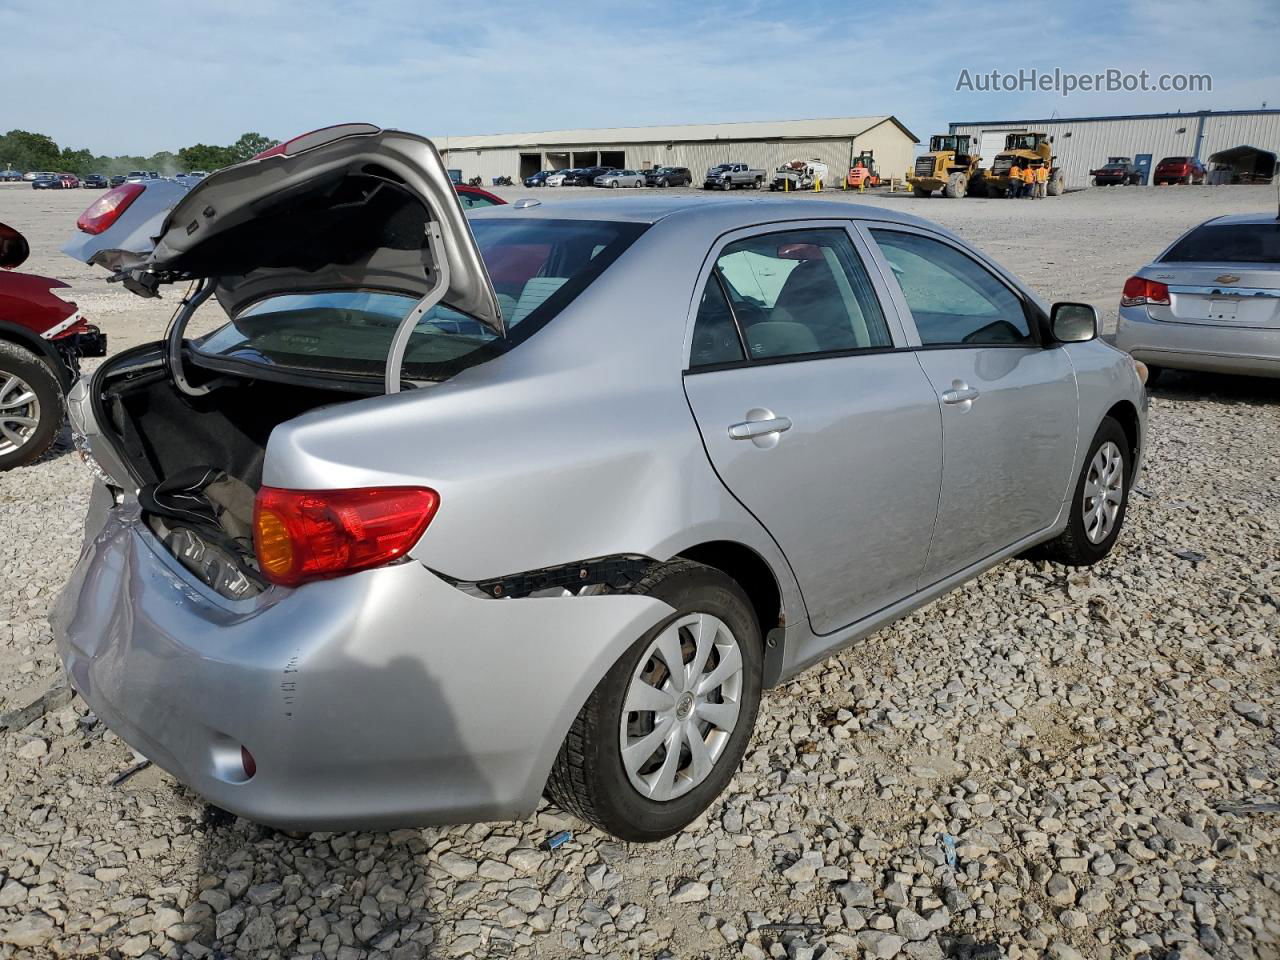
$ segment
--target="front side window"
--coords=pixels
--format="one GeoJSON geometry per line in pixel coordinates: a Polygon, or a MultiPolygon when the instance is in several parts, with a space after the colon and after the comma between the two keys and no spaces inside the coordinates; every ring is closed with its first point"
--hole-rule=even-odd
{"type": "MultiPolygon", "coordinates": [[[[472,318],[441,303],[422,317],[409,340],[402,369],[409,380],[443,380],[490,357],[533,332],[558,314],[647,228],[644,224],[581,220],[481,218],[469,222],[497,294],[509,335],[506,341],[472,318]]],[[[341,376],[381,378],[396,328],[417,302],[416,298],[398,293],[348,289],[322,292],[279,295],[252,304],[230,322],[193,344],[198,355],[236,359],[278,368],[341,376]]]]}
{"type": "Polygon", "coordinates": [[[986,345],[1031,344],[1033,339],[1022,303],[1005,284],[971,258],[945,243],[917,234],[873,228],[872,233],[898,282],[924,345],[986,345]]]}
{"type": "Polygon", "coordinates": [[[694,328],[694,345],[717,342],[725,352],[732,352],[732,342],[723,331],[723,319],[708,306],[725,299],[752,360],[892,346],[892,342],[877,296],[847,234],[842,229],[828,228],[763,234],[730,243],[722,250],[703,296],[703,307],[694,328]]]}

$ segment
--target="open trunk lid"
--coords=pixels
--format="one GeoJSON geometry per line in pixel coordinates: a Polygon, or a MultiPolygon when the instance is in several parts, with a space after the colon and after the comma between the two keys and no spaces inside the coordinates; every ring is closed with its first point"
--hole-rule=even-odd
{"type": "MultiPolygon", "coordinates": [[[[386,375],[388,393],[399,389],[400,358],[415,323],[437,302],[462,312],[502,336],[506,332],[499,302],[451,181],[432,142],[419,136],[363,124],[344,124],[303,135],[244,162],[211,174],[192,187],[147,185],[105,229],[95,234],[84,232],[85,214],[80,232],[62,250],[77,259],[106,266],[135,293],[154,297],[163,283],[200,281],[199,303],[212,294],[232,318],[255,302],[279,295],[341,291],[387,292],[419,298],[419,304],[406,316],[389,353],[386,375]],[[162,218],[155,209],[157,201],[167,204],[162,218]]],[[[180,347],[182,328],[193,307],[170,329],[170,347],[180,347]]]]}

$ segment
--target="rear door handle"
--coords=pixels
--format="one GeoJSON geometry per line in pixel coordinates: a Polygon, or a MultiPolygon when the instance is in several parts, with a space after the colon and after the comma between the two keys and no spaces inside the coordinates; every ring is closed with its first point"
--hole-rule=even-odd
{"type": "Polygon", "coordinates": [[[941,398],[944,403],[953,405],[965,403],[976,399],[981,395],[978,390],[968,386],[963,380],[954,380],[951,388],[941,394],[941,398]]]}
{"type": "Polygon", "coordinates": [[[752,439],[763,436],[785,432],[792,427],[792,421],[786,417],[776,417],[768,419],[746,421],[731,425],[728,429],[729,435],[732,439],[739,440],[752,439]]]}

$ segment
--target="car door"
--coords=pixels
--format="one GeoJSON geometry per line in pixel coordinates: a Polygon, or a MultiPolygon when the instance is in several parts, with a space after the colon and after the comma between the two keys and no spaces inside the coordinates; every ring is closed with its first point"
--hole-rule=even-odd
{"type": "Polygon", "coordinates": [[[1036,308],[990,266],[950,239],[898,224],[868,225],[867,232],[899,304],[909,317],[919,344],[917,355],[940,403],[943,429],[943,480],[935,531],[921,586],[932,584],[1054,524],[1072,479],[1078,424],[1078,399],[1075,373],[1066,350],[1042,344],[1036,308]]]}
{"type": "Polygon", "coordinates": [[[814,633],[829,633],[912,593],[925,562],[941,483],[941,428],[937,399],[907,343],[882,281],[865,267],[865,246],[844,221],[765,226],[728,235],[711,252],[701,278],[690,335],[685,389],[709,457],[723,483],[765,526],[785,554],[799,583],[814,633]]]}

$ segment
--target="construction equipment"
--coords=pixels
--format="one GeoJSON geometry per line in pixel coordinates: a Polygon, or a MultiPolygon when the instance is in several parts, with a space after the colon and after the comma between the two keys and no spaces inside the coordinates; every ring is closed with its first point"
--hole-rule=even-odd
{"type": "Polygon", "coordinates": [[[1060,168],[1053,164],[1055,159],[1052,153],[1052,138],[1043,133],[1010,133],[1006,138],[1004,150],[996,156],[990,169],[984,172],[988,196],[1004,197],[1010,186],[1009,171],[1016,164],[1019,168],[1048,166],[1050,170],[1045,192],[1050,196],[1057,196],[1065,192],[1064,176],[1060,168]]]}
{"type": "Polygon", "coordinates": [[[807,160],[793,160],[778,167],[768,189],[772,191],[794,191],[814,188],[816,184],[828,182],[829,166],[818,158],[807,160]]]}
{"type": "Polygon", "coordinates": [[[879,186],[881,182],[872,154],[868,152],[864,152],[853,159],[846,179],[847,186],[859,189],[879,186]]]}
{"type": "Polygon", "coordinates": [[[916,159],[912,174],[907,179],[916,197],[928,197],[937,189],[947,198],[963,197],[970,194],[985,195],[985,180],[979,165],[981,157],[971,149],[973,139],[968,135],[932,135],[929,145],[929,151],[916,159]]]}

